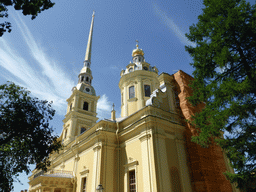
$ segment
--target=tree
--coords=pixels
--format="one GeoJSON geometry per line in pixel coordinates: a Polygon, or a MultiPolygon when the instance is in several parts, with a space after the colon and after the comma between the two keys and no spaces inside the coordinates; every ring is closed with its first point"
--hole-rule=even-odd
{"type": "MultiPolygon", "coordinates": [[[[54,3],[51,2],[51,0],[7,0],[0,0],[0,18],[8,18],[8,11],[7,6],[14,6],[15,10],[22,10],[23,15],[32,15],[31,20],[35,19],[38,14],[40,12],[50,8],[53,7],[54,3]]],[[[0,23],[0,38],[6,31],[11,32],[11,23],[6,21],[2,23],[0,23]]]]}
{"type": "Polygon", "coordinates": [[[0,192],[6,192],[13,188],[13,182],[16,177],[17,179],[18,174],[24,171],[28,174],[30,170],[29,168],[29,164],[36,164],[36,169],[41,169],[45,171],[50,164],[49,157],[51,153],[60,149],[61,145],[59,141],[57,141],[57,137],[52,135],[53,129],[49,124],[49,120],[52,120],[55,112],[51,107],[51,103],[34,98],[30,96],[30,92],[23,88],[12,83],[0,85],[0,182],[0,192]]]}
{"type": "Polygon", "coordinates": [[[198,18],[198,23],[190,26],[189,31],[186,35],[189,40],[196,43],[196,47],[186,46],[186,50],[192,56],[193,60],[191,64],[195,69],[193,73],[195,79],[190,85],[194,91],[192,96],[188,98],[191,104],[195,106],[200,103],[205,103],[205,108],[199,113],[195,114],[191,123],[197,129],[198,135],[193,137],[192,140],[204,147],[208,147],[213,139],[227,152],[227,156],[231,162],[231,165],[238,174],[224,173],[231,183],[237,182],[240,189],[245,189],[253,179],[256,179],[254,172],[256,171],[255,159],[256,157],[256,8],[255,4],[252,6],[243,0],[203,0],[204,7],[203,12],[198,18]],[[220,131],[227,131],[230,135],[222,139],[220,131]]]}

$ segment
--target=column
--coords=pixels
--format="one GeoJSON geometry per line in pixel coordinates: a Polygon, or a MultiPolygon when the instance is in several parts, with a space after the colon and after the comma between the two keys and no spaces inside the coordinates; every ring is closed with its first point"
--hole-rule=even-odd
{"type": "Polygon", "coordinates": [[[152,192],[153,190],[153,185],[152,176],[153,178],[152,171],[152,165],[150,161],[153,156],[150,156],[150,146],[149,142],[151,135],[149,134],[147,134],[139,138],[141,142],[142,165],[143,177],[143,191],[152,192]]]}
{"type": "Polygon", "coordinates": [[[164,191],[171,191],[170,175],[168,161],[167,162],[166,144],[165,140],[166,136],[160,134],[156,134],[157,146],[157,148],[158,170],[159,177],[160,191],[166,192],[164,191]]]}
{"type": "Polygon", "coordinates": [[[181,182],[183,190],[183,191],[188,192],[192,192],[191,182],[190,179],[188,167],[187,162],[187,160],[185,148],[185,142],[183,140],[175,139],[176,144],[177,148],[178,157],[180,170],[181,176],[181,182]]]}
{"type": "Polygon", "coordinates": [[[93,170],[92,181],[92,192],[96,192],[96,188],[100,182],[100,176],[101,160],[101,146],[97,146],[93,148],[94,152],[93,170]]]}

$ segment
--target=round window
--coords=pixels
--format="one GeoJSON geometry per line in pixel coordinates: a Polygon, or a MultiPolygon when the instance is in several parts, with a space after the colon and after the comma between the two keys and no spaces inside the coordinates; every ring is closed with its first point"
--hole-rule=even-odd
{"type": "Polygon", "coordinates": [[[88,88],[86,88],[86,92],[90,92],[90,89],[88,88]]]}
{"type": "Polygon", "coordinates": [[[144,70],[148,70],[148,69],[145,65],[143,68],[144,70]]]}
{"type": "Polygon", "coordinates": [[[130,67],[129,72],[132,72],[133,70],[133,68],[131,68],[130,67]]]}

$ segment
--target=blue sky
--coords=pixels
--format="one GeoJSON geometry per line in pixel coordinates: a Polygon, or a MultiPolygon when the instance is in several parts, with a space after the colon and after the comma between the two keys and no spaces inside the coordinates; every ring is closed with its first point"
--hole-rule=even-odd
{"type": "MultiPolygon", "coordinates": [[[[56,6],[39,14],[35,20],[31,20],[29,16],[23,16],[20,11],[14,11],[10,6],[8,19],[12,24],[12,32],[6,34],[0,38],[0,83],[3,84],[10,80],[30,90],[33,96],[53,102],[53,106],[56,110],[56,114],[51,124],[55,129],[56,134],[60,134],[62,129],[62,121],[66,112],[66,99],[70,96],[72,87],[77,84],[79,72],[83,65],[92,13],[95,9],[95,17],[92,47],[92,63],[91,67],[93,76],[92,84],[96,91],[96,95],[100,95],[97,110],[99,119],[110,118],[111,106],[114,102],[118,117],[120,113],[120,91],[118,85],[121,70],[125,68],[132,59],[131,54],[136,44],[135,40],[139,40],[139,47],[143,49],[146,61],[159,69],[159,73],[164,72],[172,74],[180,69],[191,75],[194,69],[188,64],[193,60],[185,50],[185,45],[195,45],[188,41],[184,34],[189,32],[189,26],[197,22],[197,18],[202,12],[203,5],[201,0],[142,0],[138,1],[132,0],[127,1],[109,0],[88,1],[80,0],[73,1],[67,0],[54,0],[56,6]]],[[[28,188],[28,180],[25,174],[19,176],[24,185],[15,182],[15,192],[28,188]]],[[[254,4],[254,0],[249,1],[254,4]]]]}

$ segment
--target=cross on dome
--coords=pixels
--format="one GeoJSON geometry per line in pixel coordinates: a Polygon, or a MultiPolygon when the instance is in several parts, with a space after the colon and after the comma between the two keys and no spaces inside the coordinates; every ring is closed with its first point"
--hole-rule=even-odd
{"type": "Polygon", "coordinates": [[[136,42],[136,46],[138,50],[139,44],[138,46],[139,41],[137,39],[136,42]]]}

